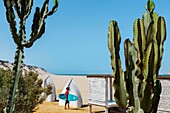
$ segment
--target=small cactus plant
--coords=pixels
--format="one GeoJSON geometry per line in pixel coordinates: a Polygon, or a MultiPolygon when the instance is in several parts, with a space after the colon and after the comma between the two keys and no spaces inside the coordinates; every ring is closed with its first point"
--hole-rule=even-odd
{"type": "Polygon", "coordinates": [[[50,11],[49,8],[49,0],[44,0],[44,2],[42,8],[36,7],[36,10],[34,14],[32,28],[31,27],[32,32],[29,40],[26,40],[26,20],[28,17],[30,15],[34,0],[2,0],[4,1],[4,5],[6,9],[6,17],[9,24],[11,33],[15,43],[16,43],[17,47],[14,64],[13,73],[13,78],[11,82],[10,90],[8,100],[9,100],[8,103],[7,107],[5,108],[7,113],[12,113],[14,110],[14,105],[15,93],[17,88],[19,77],[20,76],[22,67],[24,55],[24,48],[30,48],[37,39],[38,39],[44,34],[45,30],[45,19],[49,16],[55,13],[58,7],[58,0],[54,0],[54,5],[52,9],[50,11]],[[19,19],[19,25],[18,23],[19,29],[18,31],[17,29],[17,23],[15,17],[17,15],[19,19]]]}
{"type": "Polygon", "coordinates": [[[134,113],[156,113],[158,107],[161,91],[161,84],[159,80],[157,80],[158,75],[164,50],[163,48],[164,42],[166,38],[166,27],[164,18],[158,15],[157,13],[153,12],[155,7],[153,0],[148,0],[146,7],[146,12],[141,19],[137,19],[135,20],[133,29],[134,33],[133,43],[128,39],[125,40],[124,45],[124,51],[125,59],[126,71],[122,70],[120,56],[119,54],[121,38],[118,26],[116,21],[111,21],[108,32],[108,47],[110,51],[111,55],[111,63],[113,71],[114,81],[113,86],[115,90],[114,96],[117,104],[122,108],[127,110],[127,112],[134,113]]]}

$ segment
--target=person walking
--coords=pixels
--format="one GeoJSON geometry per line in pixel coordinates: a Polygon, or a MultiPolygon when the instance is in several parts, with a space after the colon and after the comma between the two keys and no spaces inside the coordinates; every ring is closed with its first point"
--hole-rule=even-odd
{"type": "Polygon", "coordinates": [[[66,98],[65,105],[65,110],[66,108],[67,103],[68,105],[68,109],[70,109],[69,104],[69,102],[68,97],[70,88],[68,87],[67,86],[65,94],[66,98]]]}

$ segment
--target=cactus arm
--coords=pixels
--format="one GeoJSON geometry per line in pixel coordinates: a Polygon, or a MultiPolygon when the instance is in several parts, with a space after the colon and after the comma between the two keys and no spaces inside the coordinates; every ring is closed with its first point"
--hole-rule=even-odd
{"type": "Polygon", "coordinates": [[[157,76],[159,73],[159,69],[161,65],[162,58],[164,50],[163,48],[164,42],[166,39],[166,26],[165,21],[163,17],[159,17],[158,19],[157,30],[158,28],[156,37],[158,44],[158,48],[159,46],[158,53],[159,53],[158,56],[159,54],[158,58],[159,60],[157,68],[157,76]]]}
{"type": "Polygon", "coordinates": [[[121,63],[119,53],[120,45],[120,41],[121,39],[119,29],[117,25],[117,22],[115,21],[111,21],[110,24],[108,32],[108,45],[111,55],[111,63],[113,71],[113,76],[115,77],[113,85],[115,90],[115,92],[114,96],[117,104],[122,108],[126,108],[127,104],[127,93],[125,84],[125,80],[123,79],[125,79],[123,69],[121,67],[121,63]]]}
{"type": "Polygon", "coordinates": [[[20,8],[21,12],[21,18],[19,19],[26,19],[24,17],[27,12],[26,13],[26,8],[27,0],[25,1],[26,0],[23,0],[19,1],[21,5],[21,10],[20,8]]]}
{"type": "Polygon", "coordinates": [[[42,8],[41,9],[41,16],[43,19],[47,17],[48,9],[49,0],[45,0],[45,1],[42,8]]]}
{"type": "MultiPolygon", "coordinates": [[[[42,21],[39,17],[36,19],[34,18],[33,22],[32,29],[36,28],[38,29],[33,30],[31,34],[31,38],[25,43],[24,44],[23,43],[24,47],[29,48],[33,45],[33,43],[43,35],[45,31],[45,21],[44,20],[42,21]]],[[[37,13],[39,13],[38,11],[37,13]]]]}
{"type": "Polygon", "coordinates": [[[134,66],[132,62],[129,60],[131,60],[130,53],[131,49],[130,51],[131,45],[131,43],[129,39],[126,39],[124,43],[124,51],[125,61],[126,69],[125,73],[126,87],[127,91],[129,95],[129,106],[134,106],[134,98],[132,97],[134,97],[133,93],[131,89],[133,89],[132,76],[132,72],[131,72],[134,68],[134,66]]]}
{"type": "Polygon", "coordinates": [[[41,14],[43,18],[47,18],[47,16],[49,16],[53,14],[57,11],[58,7],[58,0],[54,0],[54,5],[51,11],[48,11],[48,8],[49,0],[45,0],[45,1],[41,10],[41,14]]]}
{"type": "Polygon", "coordinates": [[[130,65],[128,66],[130,66],[129,70],[131,71],[131,75],[128,76],[131,76],[132,88],[131,87],[130,91],[133,95],[132,94],[129,100],[129,102],[133,100],[133,105],[128,105],[130,106],[134,106],[134,108],[133,112],[136,113],[143,113],[145,112],[141,109],[140,104],[140,99],[138,94],[140,79],[138,77],[141,72],[139,67],[140,61],[140,57],[138,53],[138,50],[132,45],[134,44],[131,44],[130,49],[129,59],[130,65]]]}
{"type": "MultiPolygon", "coordinates": [[[[159,17],[158,19],[158,23],[157,26],[158,24],[157,29],[158,29],[157,32],[157,36],[158,46],[160,46],[160,48],[163,48],[164,42],[166,39],[166,26],[165,21],[163,17],[159,17]]],[[[162,54],[162,53],[161,52],[161,54],[162,54]]]]}
{"type": "Polygon", "coordinates": [[[158,14],[154,12],[155,13],[151,14],[152,18],[152,21],[151,21],[147,30],[146,41],[146,45],[147,45],[152,41],[156,42],[157,43],[156,35],[157,33],[157,26],[158,14]]]}
{"type": "Polygon", "coordinates": [[[119,69],[119,66],[121,69],[120,62],[120,57],[118,53],[119,53],[120,47],[120,43],[121,39],[119,30],[117,24],[117,22],[113,20],[113,21],[110,22],[110,25],[108,31],[108,45],[111,55],[112,60],[111,64],[114,71],[113,70],[113,75],[117,75],[115,74],[118,70],[116,69],[119,69]]]}
{"type": "Polygon", "coordinates": [[[126,81],[127,81],[126,83],[128,91],[129,97],[129,107],[133,106],[134,109],[132,110],[136,113],[143,113],[143,111],[140,107],[140,99],[138,95],[138,91],[140,80],[138,77],[141,72],[140,67],[139,69],[139,65],[141,61],[140,62],[140,58],[139,54],[140,56],[138,49],[135,48],[133,44],[128,40],[130,39],[126,39],[124,43],[125,57],[126,61],[125,65],[126,63],[126,79],[127,77],[126,81]]]}
{"type": "Polygon", "coordinates": [[[32,37],[36,36],[38,32],[38,28],[40,19],[41,18],[40,9],[39,7],[36,7],[36,10],[34,15],[32,27],[31,26],[32,32],[30,36],[32,37]]]}
{"type": "Polygon", "coordinates": [[[6,17],[10,27],[11,35],[12,33],[12,38],[13,38],[15,43],[18,45],[19,45],[19,42],[17,33],[16,24],[14,12],[12,6],[13,8],[12,2],[11,4],[10,0],[4,0],[4,4],[6,8],[6,17]]]}
{"type": "Polygon", "coordinates": [[[53,0],[55,1],[54,4],[54,5],[51,11],[49,13],[48,10],[48,6],[49,0],[45,0],[45,1],[41,10],[40,12],[38,8],[37,7],[35,14],[34,13],[34,18],[32,28],[37,27],[38,29],[37,31],[33,31],[31,34],[31,36],[29,40],[25,43],[23,45],[28,48],[32,46],[34,42],[38,39],[44,34],[45,30],[45,20],[47,17],[48,16],[49,16],[55,13],[58,7],[58,2],[57,0],[53,0]],[[39,15],[39,12],[41,17],[36,18],[36,14],[39,15]],[[37,22],[38,20],[38,24],[37,22]]]}
{"type": "Polygon", "coordinates": [[[157,29],[157,22],[159,17],[157,13],[153,12],[155,13],[151,14],[152,16],[153,25],[152,29],[153,41],[156,41],[154,42],[158,43],[156,37],[158,29],[157,31],[158,27],[157,29]]]}
{"type": "Polygon", "coordinates": [[[28,18],[29,15],[31,11],[33,4],[33,0],[14,0],[15,5],[14,6],[14,7],[16,11],[16,13],[20,19],[23,18],[25,19],[28,18]]]}
{"type": "MultiPolygon", "coordinates": [[[[134,34],[133,32],[134,37],[133,39],[134,45],[135,50],[136,48],[138,55],[136,56],[140,57],[138,59],[139,62],[138,65],[140,68],[141,71],[143,67],[143,63],[142,60],[143,60],[146,47],[146,43],[145,32],[144,24],[142,20],[140,19],[136,19],[134,23],[133,30],[134,34]]],[[[139,85],[138,85],[139,87],[139,91],[138,89],[139,93],[139,97],[141,97],[142,93],[141,95],[142,92],[140,92],[141,82],[143,80],[143,76],[141,72],[140,74],[136,75],[138,76],[138,79],[140,79],[139,85]]]]}
{"type": "Polygon", "coordinates": [[[146,48],[146,42],[144,30],[144,25],[142,21],[143,20],[137,19],[136,19],[134,23],[133,29],[134,33],[134,40],[133,38],[135,48],[136,48],[140,57],[140,59],[143,59],[144,56],[143,55],[146,48]]]}
{"type": "Polygon", "coordinates": [[[157,55],[158,51],[158,47],[157,43],[153,42],[151,42],[147,47],[144,59],[143,61],[144,67],[142,71],[142,72],[144,76],[144,78],[145,80],[150,77],[156,74],[155,71],[156,73],[156,68],[158,61],[158,53],[157,55]]]}
{"type": "Polygon", "coordinates": [[[142,71],[143,71],[144,78],[142,82],[143,82],[142,87],[141,89],[143,93],[141,101],[141,107],[145,112],[149,112],[150,111],[152,106],[152,102],[154,91],[153,87],[155,86],[153,85],[157,83],[154,83],[156,79],[156,68],[158,61],[158,46],[155,42],[151,42],[148,46],[145,54],[146,54],[145,58],[144,59],[144,67],[142,71]]]}
{"type": "Polygon", "coordinates": [[[152,41],[158,42],[156,40],[157,25],[158,14],[152,11],[156,8],[155,7],[154,2],[152,0],[148,0],[146,7],[146,13],[144,14],[142,19],[144,24],[146,39],[146,45],[147,45],[152,41]]]}
{"type": "Polygon", "coordinates": [[[12,113],[14,110],[14,106],[15,92],[18,86],[19,76],[20,74],[23,61],[23,56],[24,58],[23,53],[23,48],[17,48],[17,50],[15,56],[14,66],[13,68],[14,74],[12,79],[11,82],[10,90],[9,95],[9,100],[11,101],[8,101],[7,108],[6,107],[7,113],[12,113]]]}
{"type": "Polygon", "coordinates": [[[140,73],[141,72],[139,66],[140,62],[140,58],[139,54],[140,56],[138,49],[136,49],[132,43],[131,43],[129,39],[126,39],[124,43],[125,56],[126,62],[125,61],[126,67],[126,73],[127,83],[126,83],[128,91],[129,97],[129,107],[133,106],[134,109],[132,110],[136,113],[143,113],[143,111],[140,107],[140,99],[138,95],[138,89],[140,81],[140,79],[138,77],[140,73]]]}
{"type": "Polygon", "coordinates": [[[43,25],[42,23],[41,27],[38,32],[37,35],[34,36],[29,39],[24,45],[26,48],[30,48],[37,39],[38,39],[44,34],[45,30],[45,22],[43,22],[43,25]]]}
{"type": "Polygon", "coordinates": [[[145,11],[147,12],[143,15],[142,19],[144,23],[144,28],[145,26],[144,30],[145,28],[145,36],[147,34],[147,30],[152,20],[150,15],[149,11],[145,11]]]}
{"type": "Polygon", "coordinates": [[[159,73],[159,69],[161,65],[161,62],[163,54],[164,49],[163,48],[164,42],[166,39],[166,26],[165,21],[163,17],[159,17],[157,21],[157,25],[156,23],[157,27],[156,25],[157,31],[156,38],[158,46],[158,62],[155,79],[156,81],[155,80],[154,89],[153,103],[152,101],[153,105],[152,106],[152,111],[150,112],[155,113],[157,112],[157,111],[160,98],[161,90],[161,84],[160,80],[157,80],[156,79],[159,73]]]}
{"type": "Polygon", "coordinates": [[[31,11],[31,9],[33,5],[33,0],[23,0],[25,1],[21,0],[14,0],[15,4],[14,8],[15,8],[16,11],[19,18],[21,19],[25,18],[24,19],[28,18],[29,15],[31,11]]]}
{"type": "Polygon", "coordinates": [[[124,50],[125,60],[125,64],[127,70],[129,68],[129,64],[128,60],[130,51],[131,41],[128,39],[126,39],[124,43],[124,50]]]}
{"type": "Polygon", "coordinates": [[[33,4],[33,0],[25,0],[27,1],[26,6],[26,10],[25,17],[23,18],[28,18],[29,14],[30,15],[33,4]]]}
{"type": "Polygon", "coordinates": [[[53,14],[53,13],[57,11],[59,3],[58,0],[54,0],[54,5],[51,11],[49,11],[47,15],[49,16],[53,14]]]}
{"type": "Polygon", "coordinates": [[[19,0],[14,0],[15,6],[14,7],[16,11],[16,13],[20,19],[21,17],[20,4],[18,1],[19,0]]]}
{"type": "Polygon", "coordinates": [[[147,35],[146,35],[146,46],[149,45],[150,42],[154,41],[154,42],[157,42],[155,38],[155,34],[154,33],[157,33],[154,31],[154,22],[153,21],[150,23],[149,27],[148,26],[147,35]],[[154,32],[154,33],[153,33],[154,32]]]}

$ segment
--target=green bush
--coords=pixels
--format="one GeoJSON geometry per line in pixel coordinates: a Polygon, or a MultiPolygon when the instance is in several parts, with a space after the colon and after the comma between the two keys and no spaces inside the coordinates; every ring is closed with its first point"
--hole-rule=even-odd
{"type": "MultiPolygon", "coordinates": [[[[44,101],[49,94],[51,94],[52,86],[49,85],[47,88],[43,88],[42,85],[43,81],[40,79],[38,79],[38,74],[31,72],[30,72],[26,75],[20,76],[19,80],[18,89],[16,94],[15,103],[15,108],[14,113],[31,113],[35,111],[36,110],[35,108],[44,101]]],[[[2,113],[5,106],[6,106],[7,102],[6,98],[7,98],[9,91],[10,79],[11,81],[12,76],[12,72],[3,70],[0,70],[0,97],[3,97],[1,98],[0,99],[0,113],[2,113]]]]}
{"type": "Polygon", "coordinates": [[[5,70],[0,69],[0,113],[3,113],[3,109],[6,105],[7,101],[7,99],[6,99],[9,92],[9,87],[12,76],[12,72],[8,70],[7,71],[5,70]]]}

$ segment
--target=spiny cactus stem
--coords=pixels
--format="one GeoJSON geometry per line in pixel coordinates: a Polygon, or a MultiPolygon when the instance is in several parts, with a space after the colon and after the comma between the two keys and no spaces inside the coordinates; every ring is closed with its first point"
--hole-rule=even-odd
{"type": "Polygon", "coordinates": [[[15,8],[17,16],[20,18],[21,18],[21,14],[19,5],[18,0],[14,0],[15,4],[14,8],[15,8]]]}
{"type": "Polygon", "coordinates": [[[26,9],[26,12],[24,17],[25,19],[28,18],[29,14],[30,15],[33,4],[33,0],[29,0],[26,2],[30,2],[26,5],[28,5],[26,9]]]}
{"type": "Polygon", "coordinates": [[[12,3],[8,0],[4,0],[4,4],[6,9],[6,14],[7,20],[9,24],[11,33],[14,40],[16,44],[19,44],[19,40],[17,40],[13,37],[18,37],[17,32],[16,23],[15,18],[14,11],[12,7],[13,7],[12,3]]]}
{"type": "Polygon", "coordinates": [[[7,107],[6,111],[7,109],[7,113],[13,113],[14,109],[14,103],[16,90],[18,86],[19,77],[21,70],[23,59],[23,48],[18,48],[16,52],[15,60],[13,69],[14,73],[13,71],[14,75],[14,77],[12,81],[11,80],[10,95],[9,99],[10,101],[8,103],[7,107]]]}
{"type": "Polygon", "coordinates": [[[27,48],[30,48],[35,41],[41,37],[44,32],[43,32],[45,23],[44,21],[43,23],[41,19],[41,23],[39,27],[37,35],[36,35],[32,37],[30,37],[30,38],[26,43],[25,42],[23,46],[27,48]]]}

